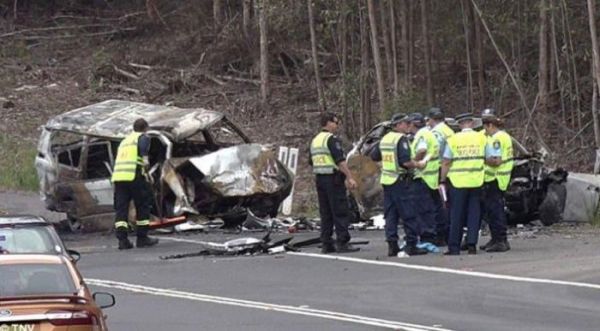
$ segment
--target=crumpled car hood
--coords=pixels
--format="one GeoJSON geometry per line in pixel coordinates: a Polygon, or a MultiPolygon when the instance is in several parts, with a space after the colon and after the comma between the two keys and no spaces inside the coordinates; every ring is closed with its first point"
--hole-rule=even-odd
{"type": "Polygon", "coordinates": [[[258,194],[271,194],[279,192],[291,182],[291,174],[277,159],[271,150],[261,144],[245,144],[227,148],[202,156],[189,158],[189,161],[205,176],[203,180],[216,192],[225,197],[233,197],[248,196],[258,194]]]}
{"type": "Polygon", "coordinates": [[[54,117],[46,124],[46,128],[54,130],[61,130],[99,137],[122,139],[132,131],[133,122],[140,117],[144,118],[151,127],[160,129],[170,134],[174,141],[180,141],[212,125],[223,117],[221,113],[200,108],[190,109],[148,104],[119,100],[107,100],[102,102],[76,109],[54,117]]]}

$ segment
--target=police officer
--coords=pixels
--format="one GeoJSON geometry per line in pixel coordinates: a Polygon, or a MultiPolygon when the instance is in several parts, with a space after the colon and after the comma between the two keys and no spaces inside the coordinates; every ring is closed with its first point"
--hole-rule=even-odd
{"type": "Polygon", "coordinates": [[[436,220],[437,214],[441,208],[435,205],[432,192],[437,193],[438,185],[440,164],[439,153],[439,146],[438,142],[433,134],[425,124],[425,117],[420,113],[414,113],[408,116],[410,121],[409,127],[409,131],[415,136],[411,145],[411,158],[416,161],[420,161],[425,160],[426,164],[425,169],[414,169],[413,193],[419,203],[415,204],[420,223],[420,241],[437,244],[436,225],[436,220]]]}
{"type": "Polygon", "coordinates": [[[501,121],[495,114],[495,110],[489,108],[482,111],[481,117],[486,134],[488,138],[488,142],[492,144],[493,150],[500,150],[500,158],[494,158],[486,163],[483,191],[483,213],[489,225],[491,234],[491,240],[480,248],[488,252],[504,252],[510,250],[510,246],[507,239],[507,219],[505,211],[504,193],[508,187],[510,180],[513,167],[513,149],[511,136],[503,130],[500,129],[501,121]]]}
{"type": "Polygon", "coordinates": [[[338,131],[341,122],[334,113],[325,113],[321,115],[322,130],[313,139],[310,146],[310,158],[309,162],[312,166],[313,172],[316,176],[316,184],[321,222],[321,231],[322,253],[345,252],[354,252],[360,250],[349,244],[350,236],[348,229],[350,221],[350,215],[346,189],[354,189],[357,185],[345,161],[345,155],[342,149],[340,141],[334,134],[338,131]],[[335,247],[332,238],[334,227],[336,234],[335,247]]]}
{"type": "Polygon", "coordinates": [[[383,186],[384,194],[384,204],[385,234],[388,245],[388,256],[396,256],[400,250],[398,244],[398,220],[402,217],[406,243],[405,253],[409,255],[418,255],[427,254],[426,250],[417,247],[419,231],[419,227],[415,205],[414,194],[412,188],[412,178],[411,169],[425,167],[425,161],[411,161],[409,141],[407,137],[409,118],[403,114],[395,114],[391,120],[392,130],[383,137],[371,156],[373,160],[382,162],[380,182],[383,186]]]}
{"type": "Polygon", "coordinates": [[[476,247],[480,225],[481,209],[481,190],[484,180],[484,166],[486,158],[496,157],[500,156],[488,144],[484,134],[473,130],[474,122],[471,113],[465,113],[455,117],[462,131],[448,138],[444,153],[440,177],[440,184],[445,190],[446,178],[450,180],[449,184],[450,210],[450,228],[447,255],[459,255],[463,226],[467,226],[467,246],[469,254],[476,254],[476,247]]]}
{"type": "MultiPolygon", "coordinates": [[[[439,147],[439,157],[441,161],[448,138],[454,135],[454,131],[445,123],[445,115],[441,108],[435,107],[429,108],[427,123],[431,131],[437,140],[439,147]]],[[[438,191],[431,191],[434,202],[436,213],[436,232],[437,236],[435,244],[438,246],[446,246],[447,244],[449,230],[448,211],[447,207],[448,201],[443,200],[448,197],[443,195],[445,193],[438,191]]]]}
{"type": "Polygon", "coordinates": [[[142,118],[138,118],[133,125],[133,132],[123,139],[119,145],[112,176],[112,180],[114,184],[114,207],[116,212],[115,219],[116,236],[119,242],[118,246],[120,250],[133,248],[132,244],[128,239],[128,214],[130,201],[133,200],[136,210],[136,219],[137,237],[136,244],[138,248],[152,246],[158,244],[158,239],[149,237],[148,233],[150,221],[150,213],[153,202],[153,195],[145,177],[148,160],[148,153],[150,146],[150,138],[143,134],[148,130],[148,123],[142,118]]]}

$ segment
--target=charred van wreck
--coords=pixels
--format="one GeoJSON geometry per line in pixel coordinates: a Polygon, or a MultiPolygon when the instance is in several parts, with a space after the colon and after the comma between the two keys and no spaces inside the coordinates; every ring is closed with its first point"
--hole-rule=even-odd
{"type": "Polygon", "coordinates": [[[115,100],[108,100],[103,102],[76,109],[52,118],[43,128],[39,143],[36,163],[42,197],[48,209],[67,213],[68,217],[74,220],[113,212],[113,192],[110,178],[119,142],[130,132],[133,121],[141,116],[147,120],[152,129],[146,133],[151,137],[150,162],[150,172],[155,200],[153,215],[160,219],[184,216],[200,215],[207,218],[220,217],[227,221],[244,221],[247,209],[259,216],[275,216],[281,202],[290,192],[294,176],[276,157],[271,149],[263,145],[251,143],[247,136],[221,113],[200,108],[188,109],[115,100]]]}

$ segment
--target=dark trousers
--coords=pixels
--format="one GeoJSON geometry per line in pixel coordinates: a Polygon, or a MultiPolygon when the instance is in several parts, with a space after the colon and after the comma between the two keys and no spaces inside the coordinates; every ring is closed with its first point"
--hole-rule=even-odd
{"type": "Polygon", "coordinates": [[[480,228],[481,206],[481,188],[460,188],[450,187],[450,226],[448,246],[450,252],[456,253],[460,252],[460,248],[463,232],[463,227],[467,225],[467,245],[476,245],[478,238],[478,232],[480,228]]]}
{"type": "Polygon", "coordinates": [[[414,198],[415,200],[414,204],[419,220],[419,233],[421,241],[428,242],[432,242],[436,237],[436,220],[435,205],[428,186],[422,179],[417,179],[413,181],[414,198]]]}
{"type": "Polygon", "coordinates": [[[321,221],[321,242],[324,244],[333,244],[332,236],[335,228],[336,242],[339,244],[344,244],[350,241],[350,235],[348,231],[350,220],[349,206],[346,193],[346,189],[344,183],[344,176],[340,173],[336,173],[332,175],[316,175],[316,183],[319,206],[319,210],[321,221]]]}
{"type": "Polygon", "coordinates": [[[142,176],[137,176],[132,182],[114,182],[114,206],[116,214],[115,217],[115,222],[124,221],[128,221],[129,203],[133,200],[136,210],[136,217],[138,221],[149,220],[150,216],[151,208],[153,204],[153,195],[148,183],[144,180],[142,176]]]}
{"type": "Polygon", "coordinates": [[[430,193],[433,200],[434,207],[434,211],[436,223],[436,234],[438,239],[448,240],[449,230],[449,221],[448,210],[445,204],[440,195],[438,190],[434,190],[430,189],[430,193]]]}
{"type": "Polygon", "coordinates": [[[383,185],[384,193],[384,207],[385,231],[386,241],[398,241],[398,226],[400,217],[403,221],[403,225],[405,234],[405,240],[408,246],[413,246],[417,244],[419,232],[419,225],[416,212],[414,208],[414,192],[411,186],[413,184],[409,181],[398,180],[393,185],[383,185]]]}
{"type": "Polygon", "coordinates": [[[499,188],[496,180],[485,183],[483,187],[483,214],[486,221],[488,222],[492,238],[495,240],[505,240],[507,237],[507,219],[505,211],[504,193],[499,188]]]}

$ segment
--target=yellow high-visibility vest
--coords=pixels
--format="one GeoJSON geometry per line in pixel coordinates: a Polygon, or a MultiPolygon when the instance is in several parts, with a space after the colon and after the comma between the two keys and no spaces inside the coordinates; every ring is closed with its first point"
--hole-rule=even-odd
{"type": "Polygon", "coordinates": [[[450,137],[454,135],[455,133],[445,122],[441,122],[433,128],[432,127],[432,131],[440,133],[444,138],[446,140],[450,137]]]}
{"type": "Polygon", "coordinates": [[[506,191],[510,182],[512,170],[514,165],[513,158],[513,152],[512,139],[510,135],[501,129],[493,135],[488,137],[488,142],[493,146],[499,143],[501,148],[501,158],[502,162],[498,167],[493,167],[486,165],[485,170],[485,182],[492,182],[495,178],[498,182],[499,190],[506,191]]]}
{"type": "Polygon", "coordinates": [[[482,186],[484,179],[485,149],[487,138],[483,133],[469,130],[460,132],[450,137],[447,142],[452,154],[452,162],[447,175],[450,179],[453,186],[457,188],[474,188],[482,186]]]}
{"type": "Polygon", "coordinates": [[[335,163],[327,144],[328,144],[328,139],[334,135],[330,132],[322,131],[314,137],[311,143],[310,147],[310,151],[312,163],[313,173],[316,174],[333,174],[336,169],[339,169],[335,163]]]}
{"type": "Polygon", "coordinates": [[[143,166],[143,159],[139,156],[138,149],[138,140],[142,133],[140,132],[133,132],[121,141],[119,145],[112,176],[112,182],[126,182],[135,180],[136,169],[138,165],[143,166]]]}
{"type": "Polygon", "coordinates": [[[437,189],[439,185],[439,171],[440,167],[439,150],[439,144],[433,133],[429,130],[425,129],[420,129],[416,134],[413,142],[411,146],[411,158],[414,159],[416,155],[416,148],[419,141],[422,137],[424,139],[427,145],[427,151],[426,155],[430,157],[424,169],[415,169],[415,178],[420,178],[432,189],[437,189]]]}
{"type": "Polygon", "coordinates": [[[379,146],[382,158],[382,168],[380,182],[383,185],[391,185],[395,183],[400,175],[406,173],[406,169],[402,167],[398,164],[397,145],[404,134],[393,131],[389,131],[380,141],[379,146]]]}

